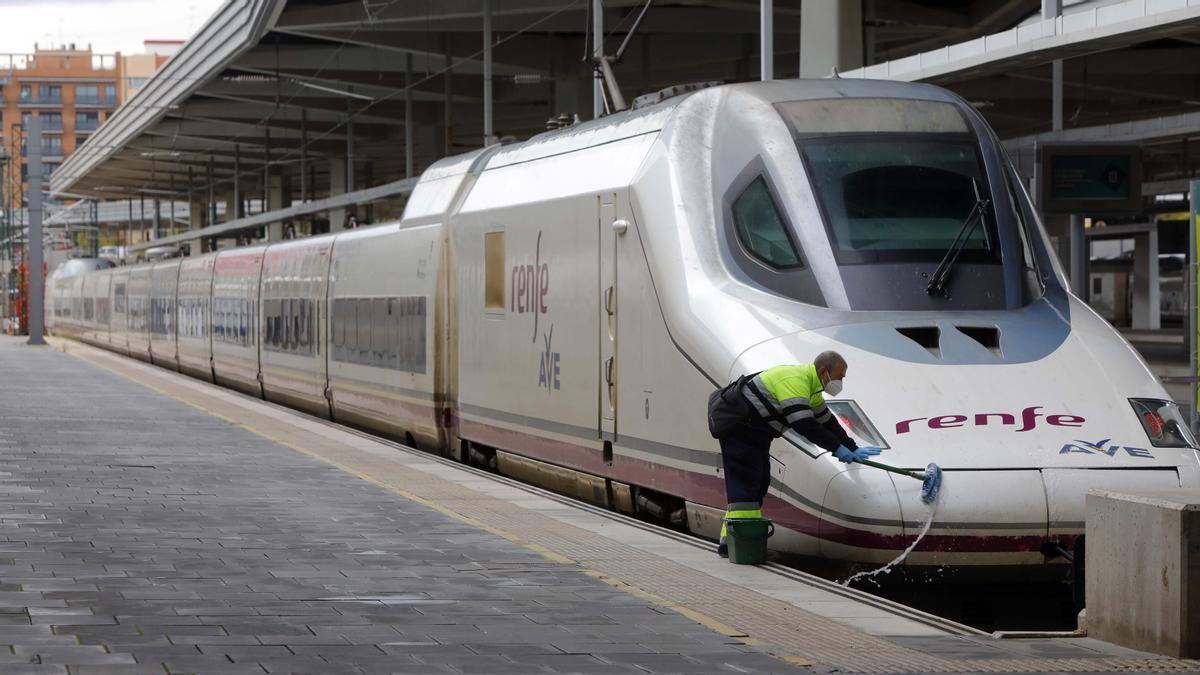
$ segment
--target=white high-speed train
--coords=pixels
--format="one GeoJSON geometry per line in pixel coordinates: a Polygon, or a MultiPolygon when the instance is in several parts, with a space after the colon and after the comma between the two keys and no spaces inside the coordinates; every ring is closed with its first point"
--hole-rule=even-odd
{"type": "MultiPolygon", "coordinates": [[[[725,500],[718,446],[706,431],[705,397],[735,376],[837,349],[851,366],[843,396],[830,405],[860,443],[884,447],[880,461],[916,469],[935,461],[946,470],[934,526],[905,564],[1002,567],[1062,572],[1064,565],[1046,554],[1057,546],[1069,549],[1082,532],[1087,489],[1200,487],[1196,445],[1174,404],[1134,350],[1084,303],[1073,297],[1018,176],[986,123],[964,101],[935,86],[833,79],[723,85],[508,145],[445,159],[423,173],[401,221],[338,234],[53,279],[49,317],[54,331],[470,461],[611,507],[673,520],[699,533],[715,534],[725,500]]],[[[917,481],[860,465],[846,465],[800,438],[785,437],[772,447],[773,486],[765,511],[780,526],[771,546],[794,553],[860,563],[887,562],[914,540],[927,514],[917,481]]]]}

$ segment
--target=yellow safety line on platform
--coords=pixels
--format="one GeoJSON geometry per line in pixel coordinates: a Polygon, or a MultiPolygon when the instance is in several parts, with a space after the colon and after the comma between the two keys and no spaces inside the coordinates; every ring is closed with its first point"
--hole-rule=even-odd
{"type": "MultiPolygon", "coordinates": [[[[89,354],[72,352],[64,340],[62,351],[169,398],[180,402],[232,425],[237,426],[265,439],[325,463],[353,476],[460,521],[498,536],[560,564],[574,565],[584,574],[649,603],[682,615],[720,634],[736,639],[749,646],[766,646],[766,642],[755,638],[708,615],[668,600],[643,589],[590,568],[583,567],[576,561],[500,528],[486,524],[474,518],[451,509],[327,457],[317,452],[264,432],[247,423],[239,421],[95,360],[89,354]]],[[[800,656],[771,655],[794,665],[813,665],[812,661],[800,656]]]]}

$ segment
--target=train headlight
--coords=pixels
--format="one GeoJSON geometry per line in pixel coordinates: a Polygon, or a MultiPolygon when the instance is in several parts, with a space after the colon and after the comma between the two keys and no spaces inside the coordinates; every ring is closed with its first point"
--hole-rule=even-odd
{"type": "Polygon", "coordinates": [[[885,449],[890,447],[874,427],[854,401],[846,400],[827,401],[827,406],[853,440],[860,446],[873,446],[885,449]]]}
{"type": "Polygon", "coordinates": [[[1166,400],[1133,398],[1129,400],[1152,445],[1156,447],[1196,447],[1196,442],[1176,404],[1166,400]]]}

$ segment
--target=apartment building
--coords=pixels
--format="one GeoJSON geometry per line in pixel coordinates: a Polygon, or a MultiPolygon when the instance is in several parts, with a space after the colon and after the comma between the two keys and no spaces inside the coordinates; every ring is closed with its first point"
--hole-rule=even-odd
{"type": "Polygon", "coordinates": [[[94,54],[90,48],[80,49],[72,44],[62,48],[44,49],[36,47],[32,54],[0,54],[0,137],[9,160],[5,168],[5,197],[13,208],[22,205],[24,189],[17,189],[28,175],[27,150],[22,124],[35,115],[41,120],[43,135],[41,142],[43,161],[42,174],[47,177],[113,113],[121,104],[122,62],[119,54],[94,54]]]}
{"type": "Polygon", "coordinates": [[[127,101],[150,80],[161,66],[172,56],[182,48],[184,40],[144,40],[143,53],[122,55],[121,58],[123,75],[119,92],[121,101],[127,101]]]}

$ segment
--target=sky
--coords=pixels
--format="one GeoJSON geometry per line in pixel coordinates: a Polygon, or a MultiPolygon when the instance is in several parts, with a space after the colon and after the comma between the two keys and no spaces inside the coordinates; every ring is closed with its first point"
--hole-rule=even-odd
{"type": "Polygon", "coordinates": [[[74,42],[79,49],[91,44],[95,53],[109,53],[120,51],[125,54],[141,53],[143,39],[188,39],[225,0],[0,0],[0,53],[32,53],[35,43],[44,48],[74,42]]]}

